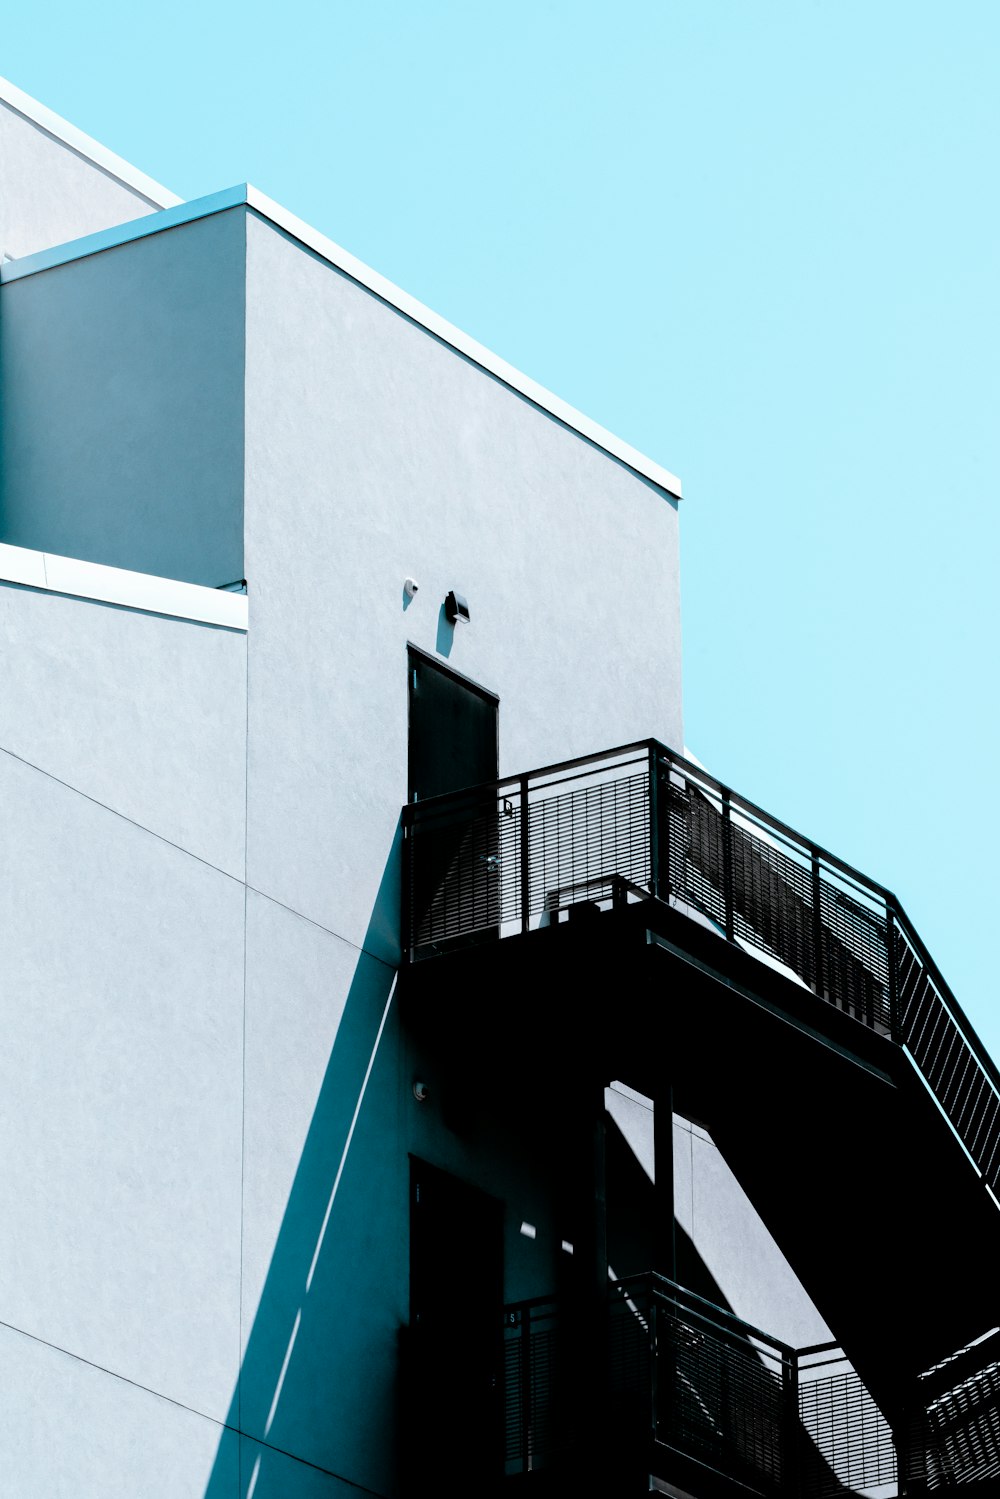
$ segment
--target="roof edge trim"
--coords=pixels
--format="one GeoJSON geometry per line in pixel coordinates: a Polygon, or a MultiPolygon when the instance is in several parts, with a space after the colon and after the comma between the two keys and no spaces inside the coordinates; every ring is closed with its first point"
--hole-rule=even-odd
{"type": "Polygon", "coordinates": [[[312,251],[524,397],[678,500],[682,498],[681,479],[583,414],[385,278],[251,185],[246,186],[248,206],[312,251]]]}
{"type": "Polygon", "coordinates": [[[11,583],[39,590],[222,627],[243,632],[248,630],[248,600],[246,595],[229,593],[218,589],[0,543],[0,584],[11,583]]]}
{"type": "Polygon", "coordinates": [[[187,203],[179,202],[173,206],[77,239],[4,262],[0,266],[0,284],[4,284],[97,254],[232,208],[245,205],[247,201],[245,185],[222,191],[187,203]]]}
{"type": "Polygon", "coordinates": [[[186,203],[180,203],[161,211],[0,265],[0,283],[5,284],[229,209],[245,206],[467,359],[648,482],[677,500],[682,499],[682,483],[677,476],[587,417],[327,238],[247,183],[186,203]]]}
{"type": "Polygon", "coordinates": [[[172,207],[182,201],[179,197],[27,94],[5,78],[0,77],[0,101],[134,192],[144,198],[155,208],[172,207]]]}

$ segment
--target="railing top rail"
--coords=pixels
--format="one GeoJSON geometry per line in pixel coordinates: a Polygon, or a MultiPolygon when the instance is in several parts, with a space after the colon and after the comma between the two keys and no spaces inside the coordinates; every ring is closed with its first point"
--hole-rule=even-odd
{"type": "Polygon", "coordinates": [[[761,807],[733,790],[702,767],[686,759],[668,747],[657,742],[657,747],[668,760],[682,769],[690,779],[703,782],[713,793],[727,800],[732,808],[751,817],[786,841],[817,857],[821,863],[847,877],[861,888],[894,905],[895,899],[889,890],[858,869],[790,826],[761,807]]]}
{"type": "Polygon", "coordinates": [[[510,1314],[534,1310],[539,1307],[554,1308],[558,1303],[558,1298],[553,1295],[546,1295],[503,1304],[503,1313],[505,1318],[510,1314]]]}
{"type": "Polygon", "coordinates": [[[647,1287],[660,1297],[714,1324],[721,1330],[757,1340],[769,1346],[784,1360],[795,1361],[798,1350],[699,1295],[655,1272],[644,1272],[609,1284],[609,1291],[617,1291],[626,1299],[632,1290],[647,1287]]]}
{"type": "Polygon", "coordinates": [[[551,764],[522,773],[518,773],[478,783],[404,805],[404,817],[412,817],[415,811],[423,812],[445,807],[452,802],[518,787],[524,782],[535,782],[590,765],[596,766],[639,752],[648,755],[651,751],[662,747],[653,738],[630,743],[611,749],[551,764]]]}
{"type": "Polygon", "coordinates": [[[844,1357],[840,1344],[835,1341],[827,1341],[800,1348],[796,1350],[799,1358],[810,1357],[816,1355],[830,1353],[837,1353],[844,1357]]]}
{"type": "Polygon", "coordinates": [[[879,898],[896,904],[891,892],[865,874],[732,789],[703,768],[654,738],[630,742],[607,750],[570,759],[461,788],[404,805],[404,819],[411,820],[418,808],[420,814],[445,808],[452,803],[538,782],[590,766],[596,768],[630,754],[659,754],[687,775],[729,802],[730,806],[755,819],[788,842],[797,846],[879,898]]]}

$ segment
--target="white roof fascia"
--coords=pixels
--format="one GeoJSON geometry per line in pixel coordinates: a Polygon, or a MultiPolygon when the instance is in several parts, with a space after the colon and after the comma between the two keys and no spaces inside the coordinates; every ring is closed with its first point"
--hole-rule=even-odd
{"type": "Polygon", "coordinates": [[[5,284],[244,204],[276,227],[514,391],[661,490],[679,501],[683,495],[679,478],[554,395],[340,247],[246,183],[187,203],[182,203],[159,212],[0,265],[0,283],[5,284]]]}
{"type": "Polygon", "coordinates": [[[155,208],[171,207],[182,202],[180,198],[28,95],[4,78],[0,78],[0,100],[12,109],[129,189],[144,198],[155,208]]]}
{"type": "Polygon", "coordinates": [[[56,555],[0,543],[0,583],[12,583],[36,589],[246,632],[248,626],[248,600],[246,595],[56,555]]]}
{"type": "Polygon", "coordinates": [[[111,227],[60,245],[51,247],[0,264],[0,284],[4,284],[121,246],[154,234],[166,231],[231,208],[245,205],[247,200],[245,186],[240,186],[185,203],[111,227]]]}

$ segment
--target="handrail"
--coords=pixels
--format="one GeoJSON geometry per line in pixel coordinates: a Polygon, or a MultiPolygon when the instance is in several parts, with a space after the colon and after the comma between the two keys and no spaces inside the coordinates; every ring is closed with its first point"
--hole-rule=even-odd
{"type": "Polygon", "coordinates": [[[654,1455],[672,1453],[740,1483],[747,1492],[796,1499],[820,1499],[896,1479],[897,1467],[893,1436],[886,1420],[838,1344],[822,1344],[797,1350],[668,1278],[650,1271],[610,1283],[603,1310],[592,1302],[543,1296],[504,1307],[503,1377],[505,1470],[510,1475],[556,1466],[601,1440],[594,1416],[615,1442],[650,1439],[657,1472],[673,1477],[672,1459],[654,1455]],[[602,1389],[598,1411],[583,1398],[585,1388],[602,1389]],[[807,1362],[818,1353],[837,1354],[819,1364],[807,1362]]]}
{"type": "MultiPolygon", "coordinates": [[[[609,1292],[615,1292],[624,1297],[631,1287],[648,1287],[661,1296],[728,1331],[759,1340],[769,1345],[785,1358],[796,1359],[802,1353],[816,1351],[812,1349],[798,1350],[707,1299],[657,1272],[649,1271],[635,1274],[609,1283],[609,1292]]],[[[832,1343],[831,1348],[840,1346],[832,1343]]]]}
{"type": "Polygon", "coordinates": [[[897,921],[926,968],[929,972],[965,1038],[1000,1095],[1000,1069],[982,1042],[916,929],[895,896],[889,893],[888,898],[897,921]]]}
{"type": "Polygon", "coordinates": [[[712,920],[723,937],[781,964],[820,997],[902,1046],[993,1194],[1000,1198],[1000,1069],[986,1049],[894,893],[652,737],[446,793],[405,806],[404,948],[410,959],[454,944],[550,925],[578,906],[620,905],[645,893],[712,920]]]}
{"type": "Polygon", "coordinates": [[[805,837],[755,803],[741,796],[706,770],[655,738],[647,738],[602,751],[557,762],[521,773],[512,774],[404,804],[404,823],[417,808],[423,814],[456,801],[474,797],[483,797],[492,792],[519,785],[524,781],[537,782],[586,766],[597,766],[636,752],[656,752],[692,779],[704,782],[719,797],[727,796],[732,806],[754,818],[793,844],[816,853],[823,862],[882,898],[894,900],[891,892],[822,846],[805,837]]]}

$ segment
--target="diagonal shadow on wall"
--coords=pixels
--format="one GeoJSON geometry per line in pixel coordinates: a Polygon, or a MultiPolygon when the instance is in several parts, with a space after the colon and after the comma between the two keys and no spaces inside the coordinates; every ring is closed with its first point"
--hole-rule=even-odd
{"type": "Polygon", "coordinates": [[[397,969],[366,950],[398,925],[401,836],[396,834],[362,951],[261,897],[248,893],[248,922],[243,1231],[243,1348],[239,1376],[204,1499],[233,1499],[232,1433],[240,1432],[239,1499],[315,1499],[335,1493],[392,1492],[396,1486],[390,1433],[394,1424],[399,1330],[408,1309],[394,1302],[392,1288],[406,1287],[407,1177],[387,1142],[395,1138],[398,1106],[399,1034],[393,998],[397,969]],[[322,1058],[308,1053],[325,1034],[328,1058],[307,1128],[302,1113],[303,1078],[322,1069],[322,1058]],[[278,1225],[272,1216],[285,1188],[288,1197],[278,1225]]]}

